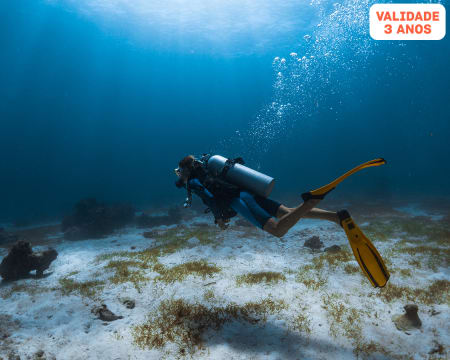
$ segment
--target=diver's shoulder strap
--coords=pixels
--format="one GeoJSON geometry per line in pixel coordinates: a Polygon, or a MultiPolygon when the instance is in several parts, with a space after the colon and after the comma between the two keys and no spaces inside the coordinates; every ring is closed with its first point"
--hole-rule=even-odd
{"type": "Polygon", "coordinates": [[[245,162],[242,157],[238,157],[234,159],[230,159],[226,160],[225,164],[220,174],[219,175],[220,177],[225,178],[226,175],[229,170],[236,164],[244,165],[245,163],[245,162]]]}

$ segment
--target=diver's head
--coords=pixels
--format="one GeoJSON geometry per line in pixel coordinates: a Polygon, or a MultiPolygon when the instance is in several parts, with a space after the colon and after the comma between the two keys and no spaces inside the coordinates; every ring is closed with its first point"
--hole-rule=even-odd
{"type": "Polygon", "coordinates": [[[179,168],[184,169],[188,169],[192,170],[194,167],[194,163],[195,159],[194,155],[189,155],[180,160],[179,164],[179,168]]]}
{"type": "Polygon", "coordinates": [[[185,157],[179,162],[179,166],[175,171],[175,172],[178,177],[179,178],[177,182],[175,183],[177,187],[183,187],[187,182],[191,174],[194,169],[195,158],[193,155],[189,155],[185,157]]]}

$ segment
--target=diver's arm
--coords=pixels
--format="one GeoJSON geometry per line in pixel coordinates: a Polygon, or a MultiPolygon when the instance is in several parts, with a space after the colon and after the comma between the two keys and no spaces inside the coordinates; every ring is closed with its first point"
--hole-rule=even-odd
{"type": "Polygon", "coordinates": [[[190,190],[195,194],[201,198],[204,204],[208,206],[216,219],[221,219],[222,217],[221,212],[212,193],[202,185],[198,179],[191,179],[188,183],[190,190]]]}

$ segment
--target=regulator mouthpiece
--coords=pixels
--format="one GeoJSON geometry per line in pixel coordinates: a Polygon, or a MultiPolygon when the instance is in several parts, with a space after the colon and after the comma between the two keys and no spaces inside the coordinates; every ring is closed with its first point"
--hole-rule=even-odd
{"type": "Polygon", "coordinates": [[[187,197],[184,204],[183,205],[184,208],[188,208],[191,207],[192,203],[192,198],[188,197],[187,197]]]}

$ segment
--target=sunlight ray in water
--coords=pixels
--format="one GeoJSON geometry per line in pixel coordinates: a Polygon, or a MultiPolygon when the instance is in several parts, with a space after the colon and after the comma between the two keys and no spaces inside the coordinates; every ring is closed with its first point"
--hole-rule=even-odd
{"type": "Polygon", "coordinates": [[[184,0],[150,1],[144,0],[47,0],[49,4],[66,6],[77,10],[95,21],[108,23],[110,27],[123,27],[141,41],[166,48],[174,48],[185,51],[217,53],[222,54],[265,53],[282,43],[286,43],[298,37],[299,32],[306,31],[314,20],[314,9],[309,2],[304,0],[296,1],[291,0],[280,2],[268,0],[213,0],[209,1],[197,0],[188,1],[184,0]]]}

